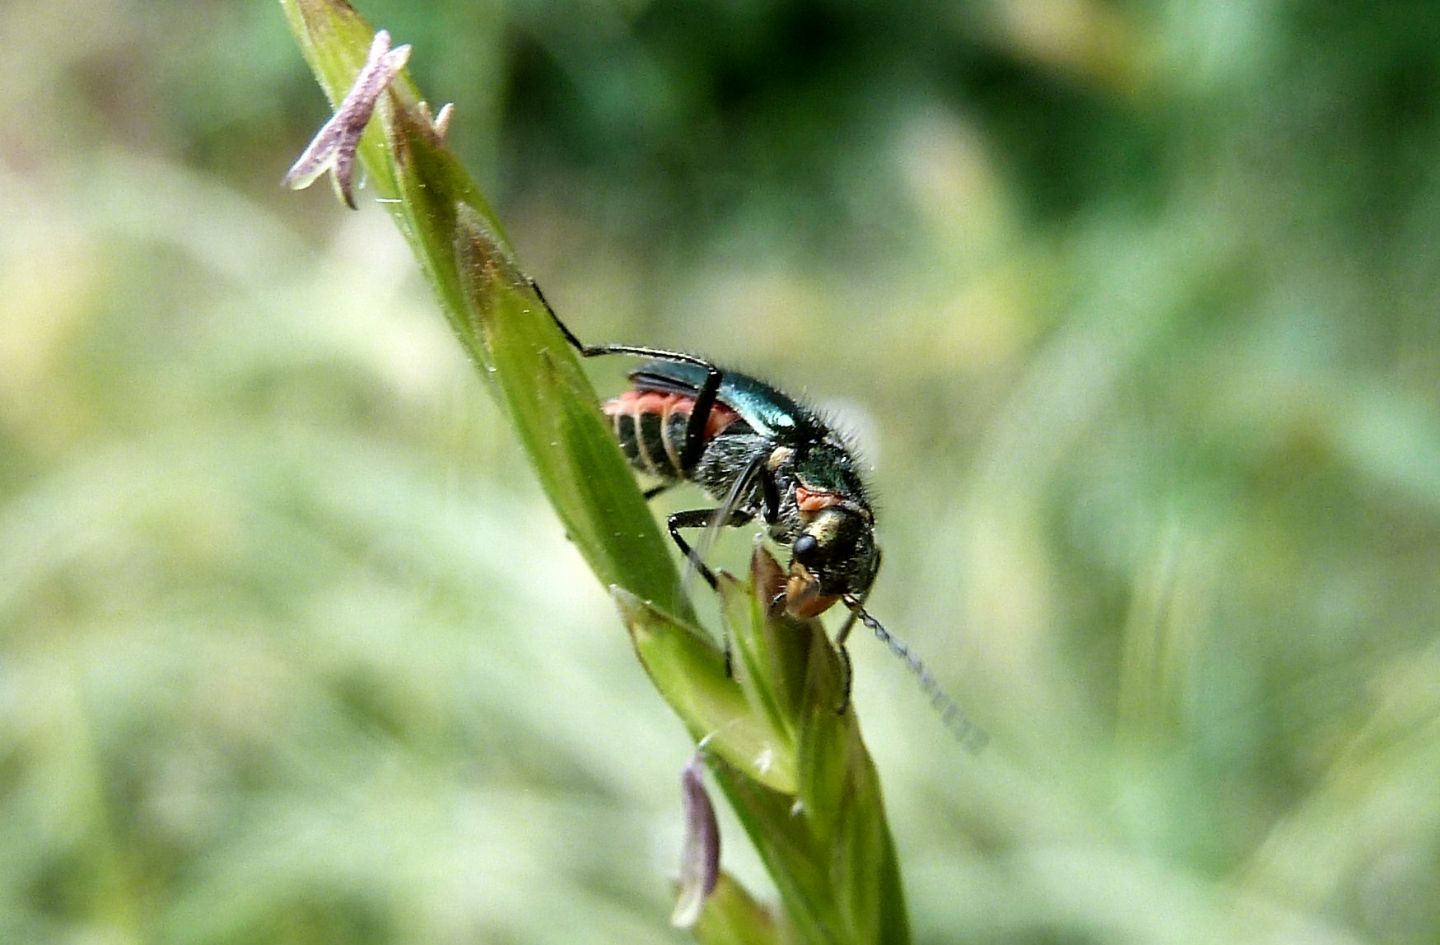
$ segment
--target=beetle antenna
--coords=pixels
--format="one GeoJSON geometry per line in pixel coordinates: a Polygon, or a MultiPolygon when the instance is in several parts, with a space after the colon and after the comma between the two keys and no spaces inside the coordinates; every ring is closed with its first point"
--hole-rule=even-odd
{"type": "Polygon", "coordinates": [[[879,641],[887,646],[893,655],[901,659],[916,678],[942,722],[965,748],[973,753],[981,751],[989,741],[989,735],[963,711],[954,699],[947,693],[909,645],[891,633],[863,608],[859,600],[847,593],[842,599],[855,618],[871,630],[879,641]]]}

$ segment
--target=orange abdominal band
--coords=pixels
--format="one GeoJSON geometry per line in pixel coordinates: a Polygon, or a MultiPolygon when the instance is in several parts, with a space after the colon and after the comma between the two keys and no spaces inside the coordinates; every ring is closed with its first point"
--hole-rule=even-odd
{"type": "MultiPolygon", "coordinates": [[[[673,414],[689,415],[694,405],[694,397],[685,394],[638,390],[631,389],[604,402],[601,409],[605,415],[613,417],[629,414],[637,419],[644,414],[660,414],[662,428],[667,428],[673,414]]],[[[707,419],[704,437],[708,442],[738,419],[739,415],[731,408],[717,402],[713,404],[707,419]]]]}

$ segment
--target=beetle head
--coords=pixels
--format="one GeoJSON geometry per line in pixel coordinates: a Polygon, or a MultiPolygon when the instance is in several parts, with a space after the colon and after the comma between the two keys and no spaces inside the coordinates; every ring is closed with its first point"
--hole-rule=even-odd
{"type": "Polygon", "coordinates": [[[785,607],[792,616],[805,619],[821,614],[845,594],[863,600],[873,581],[880,561],[870,518],[855,509],[838,506],[820,510],[802,528],[792,544],[792,555],[785,595],[785,607]]]}

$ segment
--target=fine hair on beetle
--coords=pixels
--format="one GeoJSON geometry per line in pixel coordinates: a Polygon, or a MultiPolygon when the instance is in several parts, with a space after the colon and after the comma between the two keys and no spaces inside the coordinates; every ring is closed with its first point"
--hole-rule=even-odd
{"type": "Polygon", "coordinates": [[[654,347],[623,344],[586,345],[566,326],[532,280],[531,286],[565,340],[584,358],[618,354],[648,359],[628,374],[631,386],[601,404],[623,454],[634,469],[659,481],[644,493],[648,500],[681,483],[695,484],[718,504],[668,514],[668,532],[690,567],[714,589],[719,583],[702,555],[716,529],[745,526],[759,518],[773,541],[789,549],[791,557],[781,590],[770,603],[772,611],[800,619],[816,618],[838,603],[847,614],[834,639],[842,670],[841,714],[848,708],[853,673],[845,641],[858,620],[910,669],[947,728],[968,748],[978,751],[988,736],[966,716],[909,646],[892,634],[864,607],[883,558],[875,538],[876,506],[863,479],[852,439],[810,406],[747,374],[722,368],[700,356],[654,347]],[[703,530],[697,548],[681,532],[703,530]]]}

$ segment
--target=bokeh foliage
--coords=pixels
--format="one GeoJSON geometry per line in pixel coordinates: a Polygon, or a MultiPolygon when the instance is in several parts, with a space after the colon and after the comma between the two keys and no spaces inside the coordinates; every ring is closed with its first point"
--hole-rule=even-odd
{"type": "MultiPolygon", "coordinates": [[[[1440,33],[1430,3],[1184,4],[1003,0],[958,4],[697,4],[387,3],[364,11],[418,51],[414,67],[433,94],[466,102],[453,133],[469,164],[482,167],[525,261],[581,335],[701,349],[837,404],[875,458],[887,565],[872,602],[877,615],[916,644],[994,736],[980,760],[951,751],[900,669],[857,639],[857,698],[886,783],[917,941],[1003,943],[1158,941],[1433,942],[1440,933],[1440,651],[1440,323],[1435,319],[1440,208],[1440,33]]],[[[680,822],[675,776],[689,749],[642,679],[606,600],[567,546],[382,213],[341,214],[321,189],[296,199],[275,184],[325,111],[272,3],[88,0],[0,8],[11,61],[0,107],[0,647],[0,941],[570,942],[578,915],[594,940],[661,941],[680,822]]],[[[749,548],[741,535],[718,551],[736,568],[749,548]]],[[[619,365],[593,371],[601,390],[619,385],[619,365]]]]}

